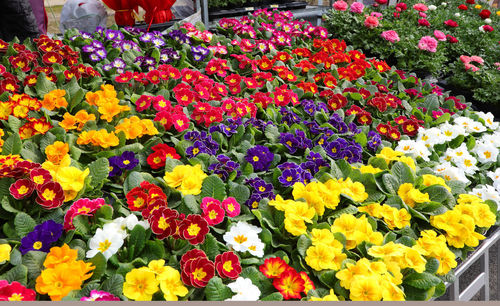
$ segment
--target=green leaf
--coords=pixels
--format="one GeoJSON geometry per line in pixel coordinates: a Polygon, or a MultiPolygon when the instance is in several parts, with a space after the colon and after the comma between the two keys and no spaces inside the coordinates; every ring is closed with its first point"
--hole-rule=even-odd
{"type": "Polygon", "coordinates": [[[200,196],[202,198],[207,197],[211,197],[217,199],[221,201],[225,199],[226,195],[225,186],[224,182],[216,175],[212,175],[208,177],[203,181],[202,190],[200,196]]]}
{"type": "MultiPolygon", "coordinates": [[[[3,209],[8,212],[15,213],[19,213],[22,212],[16,209],[10,205],[9,198],[6,196],[5,195],[2,199],[1,204],[3,209]]],[[[3,178],[2,180],[4,180],[3,178]]]]}
{"type": "Polygon", "coordinates": [[[279,143],[280,133],[278,129],[279,128],[274,125],[267,125],[264,133],[266,137],[270,142],[271,143],[279,143]]]}
{"type": "Polygon", "coordinates": [[[203,244],[200,247],[207,255],[210,260],[215,260],[215,258],[219,253],[219,251],[216,238],[211,234],[210,233],[205,236],[205,240],[203,244]]]}
{"type": "Polygon", "coordinates": [[[93,187],[101,186],[103,182],[109,175],[109,162],[107,158],[102,157],[93,162],[89,164],[90,175],[91,179],[90,185],[93,187]]]}
{"type": "Polygon", "coordinates": [[[407,276],[403,281],[404,283],[419,289],[429,289],[437,285],[442,282],[438,277],[429,273],[425,272],[421,273],[413,273],[407,276]]]}
{"type": "Polygon", "coordinates": [[[95,279],[99,280],[104,274],[106,270],[107,265],[107,261],[104,255],[100,252],[98,252],[95,256],[90,259],[90,261],[95,267],[95,268],[92,275],[91,280],[95,280],[95,279]]]}
{"type": "Polygon", "coordinates": [[[124,193],[127,194],[132,189],[135,187],[139,187],[140,185],[144,180],[143,176],[138,172],[136,171],[132,171],[125,180],[123,184],[124,193]]]}
{"type": "Polygon", "coordinates": [[[404,163],[400,162],[396,162],[392,167],[391,171],[392,171],[393,175],[397,178],[400,183],[401,184],[405,183],[409,183],[414,184],[415,180],[415,177],[410,167],[404,163]]]}
{"type": "Polygon", "coordinates": [[[327,286],[327,288],[333,289],[336,281],[337,280],[335,276],[336,272],[337,271],[329,270],[328,271],[324,271],[320,273],[319,278],[322,283],[327,286]]]}
{"type": "Polygon", "coordinates": [[[360,133],[356,135],[355,138],[354,138],[357,143],[364,147],[366,146],[368,139],[367,141],[367,137],[366,134],[362,133],[360,133]]]}
{"type": "Polygon", "coordinates": [[[28,285],[27,284],[27,278],[28,270],[26,266],[22,265],[17,265],[8,271],[1,275],[0,274],[0,279],[8,281],[10,283],[14,281],[16,281],[20,283],[24,286],[28,285]]]}
{"type": "Polygon", "coordinates": [[[37,82],[35,86],[36,91],[39,97],[43,99],[45,95],[53,90],[57,89],[56,85],[51,81],[49,81],[44,73],[40,73],[37,79],[37,82]]]}
{"type": "Polygon", "coordinates": [[[438,270],[440,263],[438,259],[432,257],[427,259],[426,268],[425,272],[432,274],[435,274],[438,270]]]}
{"type": "Polygon", "coordinates": [[[32,231],[33,231],[34,227],[37,225],[34,219],[30,216],[27,214],[22,212],[17,214],[14,220],[14,222],[15,228],[20,238],[25,236],[32,231]]]}
{"type": "Polygon", "coordinates": [[[124,280],[123,276],[119,274],[112,274],[109,279],[103,282],[102,287],[101,285],[101,290],[109,292],[117,296],[123,295],[122,294],[124,280]]]}
{"type": "Polygon", "coordinates": [[[186,195],[184,196],[183,196],[182,200],[190,211],[194,214],[200,214],[201,212],[200,205],[197,201],[195,196],[193,195],[186,195]]]}
{"type": "Polygon", "coordinates": [[[20,154],[20,153],[22,149],[22,142],[18,133],[14,133],[8,137],[5,141],[2,148],[2,155],[6,155],[10,154],[14,155],[16,154],[20,154]]]}
{"type": "Polygon", "coordinates": [[[229,196],[235,198],[237,202],[241,205],[247,201],[249,199],[250,195],[250,191],[248,187],[243,185],[237,185],[232,187],[229,192],[229,196]]]}
{"type": "Polygon", "coordinates": [[[297,250],[302,257],[305,257],[307,249],[312,245],[311,239],[304,235],[301,235],[298,240],[297,243],[297,250]]]}
{"type": "Polygon", "coordinates": [[[142,251],[144,249],[147,238],[146,235],[146,231],[143,226],[137,224],[130,233],[130,235],[128,239],[129,255],[129,259],[132,259],[137,257],[142,251]]]}
{"type": "Polygon", "coordinates": [[[95,215],[96,219],[102,218],[103,219],[108,220],[112,220],[113,212],[113,207],[110,205],[103,205],[96,211],[95,215]]]}
{"type": "Polygon", "coordinates": [[[31,251],[29,252],[23,256],[22,261],[23,265],[27,267],[29,279],[34,279],[39,276],[43,267],[43,262],[44,262],[47,255],[47,253],[38,251],[31,251]]]}
{"type": "Polygon", "coordinates": [[[8,120],[8,124],[11,130],[16,134],[18,134],[19,130],[19,129],[22,125],[22,121],[16,117],[11,115],[9,115],[8,120]]]}
{"type": "Polygon", "coordinates": [[[274,293],[268,295],[260,299],[260,301],[281,301],[283,300],[283,296],[282,294],[278,292],[274,292],[274,293]]]}
{"type": "Polygon", "coordinates": [[[75,228],[76,232],[81,234],[82,235],[87,235],[90,231],[90,225],[88,219],[88,217],[83,215],[78,215],[74,217],[73,222],[72,222],[75,228]]]}
{"type": "Polygon", "coordinates": [[[423,193],[427,193],[429,196],[430,201],[438,202],[440,203],[444,202],[449,198],[453,196],[449,193],[449,192],[444,186],[438,185],[433,185],[422,190],[423,193]]]}
{"type": "Polygon", "coordinates": [[[205,293],[207,300],[212,301],[223,301],[230,298],[234,295],[230,288],[223,284],[221,278],[217,277],[213,277],[208,283],[205,289],[205,293]]]}
{"type": "Polygon", "coordinates": [[[382,179],[384,186],[388,192],[388,193],[396,195],[398,191],[400,185],[397,178],[394,176],[388,173],[386,173],[382,175],[382,179]]]}

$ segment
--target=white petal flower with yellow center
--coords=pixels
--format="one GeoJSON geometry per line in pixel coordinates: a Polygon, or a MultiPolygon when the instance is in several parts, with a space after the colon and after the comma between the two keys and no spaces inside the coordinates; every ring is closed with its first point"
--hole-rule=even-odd
{"type": "Polygon", "coordinates": [[[258,235],[262,230],[261,228],[254,226],[243,221],[241,221],[232,226],[229,231],[224,234],[223,238],[227,245],[231,247],[234,251],[243,252],[250,251],[255,256],[261,253],[261,248],[263,252],[262,242],[258,236],[258,235]]]}
{"type": "Polygon", "coordinates": [[[227,286],[236,294],[231,298],[225,300],[227,301],[258,301],[260,297],[261,293],[259,288],[253,284],[249,278],[238,277],[235,282],[229,283],[227,286]]]}
{"type": "Polygon", "coordinates": [[[479,162],[483,163],[492,162],[496,162],[499,151],[497,148],[490,143],[488,143],[478,142],[472,151],[476,154],[479,162]]]}
{"type": "Polygon", "coordinates": [[[95,235],[90,239],[89,244],[90,250],[86,254],[87,258],[91,258],[95,256],[99,252],[103,254],[107,260],[118,251],[122,247],[124,240],[121,234],[117,232],[105,231],[100,228],[96,230],[95,235]]]}

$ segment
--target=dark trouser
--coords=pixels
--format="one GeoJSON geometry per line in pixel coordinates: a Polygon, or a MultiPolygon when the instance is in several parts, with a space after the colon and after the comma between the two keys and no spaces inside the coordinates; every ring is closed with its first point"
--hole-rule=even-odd
{"type": "Polygon", "coordinates": [[[12,41],[14,37],[18,37],[22,41],[29,37],[35,37],[39,35],[39,28],[29,0],[0,0],[0,38],[6,41],[12,41]]]}

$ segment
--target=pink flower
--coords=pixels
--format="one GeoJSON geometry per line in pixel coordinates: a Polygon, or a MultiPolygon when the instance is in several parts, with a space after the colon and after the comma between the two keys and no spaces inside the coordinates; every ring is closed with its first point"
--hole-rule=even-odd
{"type": "Polygon", "coordinates": [[[423,18],[426,18],[427,17],[426,13],[422,12],[419,12],[419,16],[423,18]]]}
{"type": "Polygon", "coordinates": [[[479,69],[479,68],[472,64],[468,63],[466,63],[465,66],[466,71],[470,69],[474,72],[478,71],[479,69]]]}
{"type": "Polygon", "coordinates": [[[430,24],[428,20],[426,19],[418,19],[418,23],[421,27],[422,26],[430,27],[430,24]]]}
{"type": "Polygon", "coordinates": [[[418,3],[413,6],[414,9],[421,12],[424,12],[428,10],[428,8],[425,4],[421,3],[418,3]]]}
{"type": "Polygon", "coordinates": [[[372,16],[373,16],[379,19],[380,20],[382,20],[382,16],[383,16],[381,13],[377,12],[373,12],[369,15],[372,16]]]}
{"type": "Polygon", "coordinates": [[[351,5],[350,10],[350,12],[360,14],[363,12],[364,8],[365,7],[363,3],[359,2],[355,2],[351,5]]]}
{"type": "Polygon", "coordinates": [[[338,11],[346,11],[348,7],[348,5],[345,1],[341,0],[340,0],[333,3],[333,8],[338,11]]]}
{"type": "Polygon", "coordinates": [[[83,297],[79,300],[81,301],[120,301],[120,299],[112,294],[108,292],[104,291],[92,290],[90,292],[90,296],[88,297],[83,297]]]}
{"type": "Polygon", "coordinates": [[[365,27],[369,28],[370,29],[376,28],[379,24],[379,19],[373,16],[367,16],[364,23],[365,27]]]}
{"type": "Polygon", "coordinates": [[[452,27],[458,27],[458,23],[450,19],[448,20],[447,20],[443,23],[446,25],[452,27]]]}
{"type": "Polygon", "coordinates": [[[471,61],[477,62],[478,63],[482,65],[484,64],[484,60],[481,57],[477,56],[473,55],[475,56],[472,56],[470,57],[471,61]]]}
{"type": "Polygon", "coordinates": [[[203,212],[203,217],[207,222],[210,226],[216,225],[220,223],[224,220],[225,214],[224,209],[216,203],[212,203],[207,206],[203,212]]]}
{"type": "Polygon", "coordinates": [[[423,36],[420,40],[418,44],[418,47],[419,49],[434,53],[438,50],[436,50],[438,44],[437,40],[429,36],[423,36]]]}
{"type": "Polygon", "coordinates": [[[466,64],[470,62],[471,60],[471,58],[470,57],[465,55],[462,55],[458,58],[465,64],[466,64]]]}
{"type": "Polygon", "coordinates": [[[220,201],[214,198],[210,197],[206,197],[204,199],[203,197],[200,207],[203,212],[205,212],[207,208],[210,204],[216,204],[220,206],[221,205],[220,201]]]}
{"type": "Polygon", "coordinates": [[[397,41],[400,41],[400,39],[396,31],[392,30],[388,30],[390,31],[385,31],[381,33],[381,37],[385,38],[384,39],[393,43],[397,41]]]}
{"type": "Polygon", "coordinates": [[[407,10],[407,5],[405,3],[401,2],[401,3],[396,4],[396,6],[395,6],[397,11],[400,12],[398,11],[403,11],[407,10]]]}
{"type": "Polygon", "coordinates": [[[500,62],[493,63],[495,64],[493,65],[497,66],[497,70],[500,70],[500,62]]]}
{"type": "Polygon", "coordinates": [[[488,32],[492,32],[494,30],[493,27],[492,27],[489,25],[483,25],[482,27],[483,31],[488,32]]]}
{"type": "Polygon", "coordinates": [[[438,30],[435,30],[434,32],[434,36],[440,41],[446,41],[446,35],[442,32],[438,30]]]}
{"type": "Polygon", "coordinates": [[[240,205],[234,197],[227,197],[222,203],[222,205],[227,213],[228,216],[232,218],[233,217],[235,217],[239,215],[241,210],[240,205]]]}

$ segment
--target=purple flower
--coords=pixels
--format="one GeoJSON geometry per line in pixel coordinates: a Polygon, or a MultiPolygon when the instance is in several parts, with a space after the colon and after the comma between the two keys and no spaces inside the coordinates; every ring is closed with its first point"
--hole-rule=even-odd
{"type": "Polygon", "coordinates": [[[154,36],[152,33],[143,33],[145,34],[141,35],[139,39],[143,42],[147,43],[152,41],[152,40],[154,36]]]}
{"type": "Polygon", "coordinates": [[[123,173],[123,169],[120,167],[119,166],[119,161],[120,157],[118,156],[113,156],[108,159],[109,163],[109,167],[110,171],[109,173],[109,177],[119,176],[123,173]]]}
{"type": "Polygon", "coordinates": [[[126,66],[126,64],[124,60],[120,58],[116,58],[112,63],[112,66],[116,68],[125,68],[126,66]]]}
{"type": "Polygon", "coordinates": [[[94,53],[91,53],[89,56],[90,60],[94,62],[97,62],[101,60],[101,58],[98,54],[94,53]]]}
{"type": "Polygon", "coordinates": [[[119,42],[118,46],[122,51],[137,50],[139,49],[138,45],[135,42],[127,40],[125,40],[120,42],[119,42]]]}
{"type": "Polygon", "coordinates": [[[94,52],[96,48],[92,45],[86,45],[82,47],[82,51],[86,53],[90,53],[94,52]]]}
{"type": "Polygon", "coordinates": [[[363,151],[360,145],[356,144],[357,145],[351,145],[344,149],[341,153],[341,158],[346,160],[350,163],[362,162],[362,151],[363,151]]]}
{"type": "Polygon", "coordinates": [[[262,196],[256,193],[255,193],[250,196],[250,197],[245,203],[245,205],[251,209],[257,209],[259,205],[260,200],[262,200],[262,196]]]}
{"type": "Polygon", "coordinates": [[[197,46],[195,47],[191,47],[191,52],[194,60],[197,61],[202,61],[208,56],[209,52],[210,52],[208,48],[205,48],[201,46],[197,46]]]}
{"type": "Polygon", "coordinates": [[[92,35],[91,34],[87,32],[81,31],[80,33],[82,38],[84,39],[88,39],[92,38],[92,35]]]}
{"type": "Polygon", "coordinates": [[[63,225],[57,223],[52,220],[48,220],[41,224],[36,226],[32,232],[28,233],[25,237],[21,239],[21,243],[20,250],[23,255],[30,251],[38,251],[47,252],[50,250],[51,244],[59,239],[62,233],[63,229],[63,225]]]}
{"type": "Polygon", "coordinates": [[[354,122],[350,122],[348,128],[349,126],[349,131],[353,133],[353,134],[357,134],[361,133],[362,130],[359,128],[357,126],[354,122]]]}
{"type": "Polygon", "coordinates": [[[260,180],[253,186],[257,193],[261,194],[261,195],[270,193],[273,189],[273,185],[265,182],[264,180],[260,180]]]}
{"type": "Polygon", "coordinates": [[[301,180],[301,174],[295,169],[286,169],[278,179],[281,184],[285,187],[289,187],[298,182],[301,180]]]}
{"type": "Polygon", "coordinates": [[[125,170],[131,170],[137,166],[139,162],[139,160],[135,158],[135,154],[130,151],[126,151],[122,153],[122,155],[118,158],[117,163],[118,167],[125,170]]]}
{"type": "Polygon", "coordinates": [[[367,143],[367,147],[374,152],[376,152],[378,148],[381,144],[381,136],[379,135],[377,135],[371,138],[367,143]]]}
{"type": "Polygon", "coordinates": [[[152,42],[152,43],[155,47],[160,48],[165,45],[166,45],[165,41],[162,38],[156,37],[154,38],[153,38],[151,42],[152,42]]]}
{"type": "Polygon", "coordinates": [[[293,134],[287,133],[281,133],[280,136],[280,143],[287,147],[290,153],[295,153],[299,145],[299,141],[293,134]]]}
{"type": "Polygon", "coordinates": [[[338,159],[343,158],[342,153],[343,150],[347,147],[348,143],[345,139],[339,138],[323,146],[327,154],[334,159],[338,159]]]}
{"type": "Polygon", "coordinates": [[[112,68],[113,70],[113,68],[112,64],[106,64],[102,66],[102,69],[107,72],[111,70],[112,68]]]}
{"type": "Polygon", "coordinates": [[[106,39],[111,40],[117,41],[119,40],[123,40],[124,36],[120,31],[116,30],[107,30],[105,36],[106,34],[106,39]]]}
{"type": "Polygon", "coordinates": [[[204,143],[204,142],[198,140],[194,142],[193,146],[191,146],[186,149],[186,155],[190,158],[192,158],[202,153],[206,153],[208,150],[204,143]]]}
{"type": "Polygon", "coordinates": [[[298,169],[299,167],[300,166],[295,163],[291,162],[285,162],[281,164],[277,166],[277,168],[283,171],[287,169],[298,169]]]}
{"type": "Polygon", "coordinates": [[[92,290],[91,289],[89,297],[83,297],[79,300],[82,301],[120,301],[120,299],[112,294],[108,292],[104,291],[92,290]]]}
{"type": "Polygon", "coordinates": [[[309,100],[302,100],[301,103],[303,107],[305,112],[310,115],[313,117],[316,111],[316,106],[314,102],[315,101],[309,100]]]}
{"type": "Polygon", "coordinates": [[[104,48],[104,46],[102,42],[98,40],[93,40],[92,42],[92,46],[97,49],[104,48]]]}
{"type": "Polygon", "coordinates": [[[274,154],[268,148],[264,146],[258,145],[248,150],[244,159],[252,165],[255,171],[267,171],[270,165],[274,158],[274,154]]]}
{"type": "Polygon", "coordinates": [[[184,139],[186,140],[193,141],[200,139],[200,132],[196,131],[189,131],[184,135],[184,139]]]}

